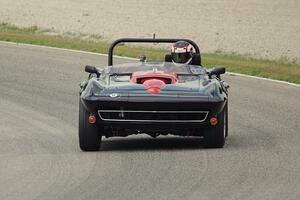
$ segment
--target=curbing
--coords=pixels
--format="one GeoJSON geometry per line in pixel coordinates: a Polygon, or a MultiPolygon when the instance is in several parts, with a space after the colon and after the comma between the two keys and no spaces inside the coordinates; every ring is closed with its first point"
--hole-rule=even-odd
{"type": "MultiPolygon", "coordinates": [[[[0,43],[7,44],[11,44],[25,46],[31,47],[44,48],[56,50],[60,50],[72,52],[79,53],[96,55],[103,56],[107,57],[108,55],[107,54],[91,52],[79,50],[69,49],[54,47],[38,45],[22,43],[11,42],[5,41],[0,41],[0,43]]],[[[261,80],[270,81],[278,83],[286,84],[297,87],[300,87],[300,84],[292,83],[285,81],[278,80],[266,78],[254,76],[248,75],[232,72],[226,72],[227,74],[232,75],[244,77],[249,78],[257,79],[261,80]]],[[[117,56],[117,55],[113,57],[120,58],[131,60],[137,60],[139,59],[123,56],[117,56]]]]}

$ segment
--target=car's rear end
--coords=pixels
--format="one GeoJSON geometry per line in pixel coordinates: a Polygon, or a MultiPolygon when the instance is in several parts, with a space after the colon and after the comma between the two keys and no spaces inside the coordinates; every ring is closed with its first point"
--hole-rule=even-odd
{"type": "Polygon", "coordinates": [[[97,124],[105,130],[105,134],[107,137],[116,136],[126,136],[132,134],[142,133],[157,134],[194,135],[198,136],[203,134],[202,128],[209,124],[210,119],[218,114],[223,108],[226,102],[222,99],[218,98],[218,99],[203,95],[193,92],[181,94],[172,92],[172,94],[165,92],[159,94],[153,95],[146,91],[144,93],[138,92],[140,93],[125,93],[114,91],[107,93],[103,93],[100,95],[86,98],[82,100],[85,105],[97,119],[97,124]]]}
{"type": "MultiPolygon", "coordinates": [[[[145,62],[145,59],[135,63],[129,63],[113,66],[113,61],[112,56],[114,47],[121,42],[142,42],[167,43],[179,41],[176,39],[121,39],[114,42],[110,48],[108,66],[104,71],[88,65],[84,71],[90,73],[89,79],[81,85],[79,108],[79,141],[81,149],[87,151],[99,149],[102,136],[111,137],[145,133],[154,137],[169,134],[185,136],[204,136],[206,147],[223,147],[226,135],[227,119],[227,91],[224,87],[219,78],[221,73],[225,73],[225,68],[220,68],[217,70],[208,72],[199,63],[185,64],[178,64],[171,62],[145,62]]],[[[193,42],[189,40],[184,40],[189,42],[196,48],[196,54],[199,58],[200,52],[198,46],[193,42]]]]}

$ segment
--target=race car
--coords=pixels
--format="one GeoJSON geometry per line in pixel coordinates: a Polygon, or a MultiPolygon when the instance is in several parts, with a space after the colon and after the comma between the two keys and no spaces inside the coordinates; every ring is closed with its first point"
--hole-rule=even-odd
{"type": "Polygon", "coordinates": [[[147,134],[153,137],[161,135],[194,136],[203,137],[203,141],[204,147],[211,148],[222,148],[228,135],[228,84],[222,80],[220,75],[225,73],[225,68],[219,67],[208,69],[204,68],[201,64],[201,57],[199,48],[196,43],[188,39],[154,39],[122,38],[113,42],[109,49],[108,60],[108,65],[102,67],[86,66],[85,71],[89,73],[88,79],[80,83],[79,115],[79,145],[82,151],[99,151],[102,137],[106,137],[127,136],[135,134],[147,134]],[[174,43],[178,41],[185,41],[191,44],[195,50],[191,63],[187,64],[177,64],[172,61],[170,53],[165,55],[165,60],[159,61],[149,61],[144,57],[135,62],[119,64],[113,65],[113,51],[116,46],[121,43],[174,43]]]}

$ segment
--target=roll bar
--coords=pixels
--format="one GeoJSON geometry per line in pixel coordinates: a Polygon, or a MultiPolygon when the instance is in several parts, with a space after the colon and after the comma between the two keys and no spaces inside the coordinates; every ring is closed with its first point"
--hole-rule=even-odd
{"type": "Polygon", "coordinates": [[[127,38],[120,38],[112,43],[109,49],[108,56],[108,66],[112,66],[113,64],[113,51],[116,45],[117,45],[120,43],[158,43],[175,43],[178,41],[185,41],[190,43],[195,49],[196,53],[200,53],[199,47],[197,45],[194,41],[187,39],[183,39],[165,38],[127,38]]]}

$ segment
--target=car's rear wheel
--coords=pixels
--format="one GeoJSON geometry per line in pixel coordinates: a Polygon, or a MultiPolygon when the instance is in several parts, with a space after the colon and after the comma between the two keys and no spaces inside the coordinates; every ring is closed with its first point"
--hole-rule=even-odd
{"type": "Polygon", "coordinates": [[[88,121],[90,114],[85,108],[80,100],[79,101],[79,145],[81,150],[86,151],[98,151],[100,147],[101,143],[101,137],[102,139],[101,133],[98,128],[96,124],[90,124],[88,121]]]}
{"type": "Polygon", "coordinates": [[[228,128],[227,127],[227,113],[228,109],[227,108],[227,104],[226,104],[221,113],[218,114],[217,119],[218,123],[214,126],[211,125],[209,126],[205,129],[204,140],[204,146],[207,148],[223,148],[225,141],[226,138],[228,133],[227,132],[228,128]]]}
{"type": "Polygon", "coordinates": [[[226,130],[225,134],[226,132],[225,137],[226,139],[228,136],[228,103],[227,101],[225,108],[223,109],[227,109],[225,111],[226,115],[225,113],[225,132],[226,130]]]}

